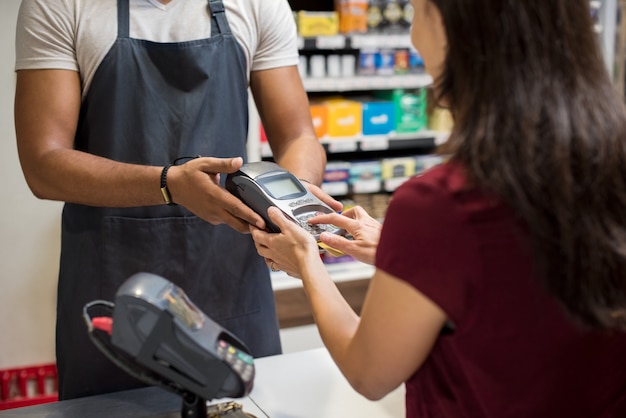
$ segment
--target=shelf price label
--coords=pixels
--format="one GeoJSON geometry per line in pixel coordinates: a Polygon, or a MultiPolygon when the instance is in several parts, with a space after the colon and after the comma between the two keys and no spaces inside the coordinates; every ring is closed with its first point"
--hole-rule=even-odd
{"type": "Polygon", "coordinates": [[[326,143],[329,152],[333,153],[352,152],[357,151],[358,147],[357,141],[353,140],[335,139],[337,140],[330,140],[326,143]]]}
{"type": "Polygon", "coordinates": [[[378,41],[375,36],[369,35],[353,35],[351,38],[351,47],[355,49],[370,48],[376,48],[378,45],[378,41]]]}
{"type": "Polygon", "coordinates": [[[365,193],[363,194],[372,193],[376,193],[381,191],[381,183],[379,179],[372,179],[368,180],[357,180],[353,182],[353,189],[354,193],[365,193]]]}
{"type": "Polygon", "coordinates": [[[316,38],[316,47],[319,49],[341,49],[345,48],[346,40],[345,36],[338,35],[336,36],[320,36],[316,38]]]}
{"type": "Polygon", "coordinates": [[[360,147],[362,151],[366,151],[385,150],[389,148],[389,140],[387,136],[383,136],[375,135],[376,136],[363,137],[360,143],[360,147]]]}
{"type": "Polygon", "coordinates": [[[332,196],[343,196],[348,194],[349,190],[349,186],[348,182],[341,181],[339,182],[328,182],[322,183],[321,187],[323,191],[332,196]]]}

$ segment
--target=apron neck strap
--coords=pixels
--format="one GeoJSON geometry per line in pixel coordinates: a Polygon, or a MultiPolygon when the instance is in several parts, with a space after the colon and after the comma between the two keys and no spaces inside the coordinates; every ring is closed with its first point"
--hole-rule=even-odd
{"type": "Polygon", "coordinates": [[[118,38],[129,38],[129,0],[117,0],[118,32],[118,38]]]}
{"type": "MultiPolygon", "coordinates": [[[[211,29],[211,35],[212,37],[219,34],[230,33],[230,29],[226,18],[224,5],[221,0],[208,0],[212,16],[211,29]]],[[[118,38],[129,38],[129,0],[117,0],[118,32],[118,38]]]]}
{"type": "Polygon", "coordinates": [[[229,33],[230,29],[226,18],[224,6],[222,0],[209,0],[209,6],[212,14],[211,31],[211,35],[212,37],[221,33],[229,33]]]}

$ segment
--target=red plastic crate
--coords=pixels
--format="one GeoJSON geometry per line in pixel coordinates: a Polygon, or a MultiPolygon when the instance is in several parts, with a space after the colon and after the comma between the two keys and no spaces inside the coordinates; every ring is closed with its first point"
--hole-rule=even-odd
{"type": "Polygon", "coordinates": [[[57,369],[55,364],[48,364],[23,368],[0,370],[0,410],[3,410],[46,403],[58,401],[58,390],[57,369]]]}

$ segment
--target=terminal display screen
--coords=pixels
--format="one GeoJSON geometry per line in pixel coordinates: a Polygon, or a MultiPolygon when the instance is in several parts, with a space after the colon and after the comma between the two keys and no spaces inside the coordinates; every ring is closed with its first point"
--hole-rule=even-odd
{"type": "Polygon", "coordinates": [[[306,192],[300,188],[298,184],[294,182],[291,176],[276,176],[269,179],[263,179],[262,184],[266,191],[270,194],[276,199],[284,199],[288,197],[293,197],[296,195],[306,192]]]}

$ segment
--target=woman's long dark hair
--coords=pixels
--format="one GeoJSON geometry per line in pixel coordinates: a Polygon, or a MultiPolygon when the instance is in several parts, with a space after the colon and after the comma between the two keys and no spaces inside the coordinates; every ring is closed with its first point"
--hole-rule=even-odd
{"type": "Polygon", "coordinates": [[[472,183],[498,193],[523,218],[530,231],[535,259],[546,289],[561,301],[566,310],[583,324],[598,329],[626,329],[626,112],[605,68],[591,20],[588,0],[430,0],[439,8],[448,38],[448,51],[443,75],[437,80],[438,97],[443,98],[454,114],[454,127],[449,140],[442,150],[464,164],[472,183]]]}

